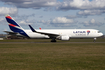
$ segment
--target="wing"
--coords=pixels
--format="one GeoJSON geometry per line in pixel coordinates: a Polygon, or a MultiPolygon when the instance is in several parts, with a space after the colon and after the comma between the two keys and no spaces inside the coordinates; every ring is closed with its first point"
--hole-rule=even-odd
{"type": "Polygon", "coordinates": [[[41,34],[48,35],[50,37],[56,37],[60,35],[58,34],[51,33],[45,32],[39,32],[34,29],[30,24],[29,26],[32,31],[33,32],[41,34]]]}

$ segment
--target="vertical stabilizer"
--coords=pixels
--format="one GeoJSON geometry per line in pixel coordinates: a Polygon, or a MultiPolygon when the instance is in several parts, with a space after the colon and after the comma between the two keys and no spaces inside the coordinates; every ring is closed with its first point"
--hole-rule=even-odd
{"type": "Polygon", "coordinates": [[[17,23],[15,21],[11,16],[8,15],[5,17],[8,23],[9,27],[13,32],[20,33],[20,34],[28,37],[28,36],[22,27],[17,23]]]}

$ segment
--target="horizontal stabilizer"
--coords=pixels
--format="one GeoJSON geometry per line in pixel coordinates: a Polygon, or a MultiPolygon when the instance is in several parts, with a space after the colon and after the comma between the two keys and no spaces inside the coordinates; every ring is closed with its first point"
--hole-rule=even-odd
{"type": "Polygon", "coordinates": [[[19,33],[8,31],[3,31],[6,33],[11,35],[13,34],[17,34],[19,33]]]}

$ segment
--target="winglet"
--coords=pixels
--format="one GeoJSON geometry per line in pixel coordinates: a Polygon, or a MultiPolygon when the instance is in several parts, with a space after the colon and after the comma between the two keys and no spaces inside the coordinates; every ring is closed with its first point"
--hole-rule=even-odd
{"type": "Polygon", "coordinates": [[[36,32],[36,31],[30,24],[29,26],[32,31],[32,32],[36,32]]]}

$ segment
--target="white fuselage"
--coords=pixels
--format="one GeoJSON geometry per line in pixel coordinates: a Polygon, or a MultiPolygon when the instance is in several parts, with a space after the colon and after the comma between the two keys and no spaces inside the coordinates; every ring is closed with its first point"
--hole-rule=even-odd
{"type": "Polygon", "coordinates": [[[94,38],[99,37],[103,35],[100,31],[99,33],[99,30],[91,29],[48,29],[36,30],[30,25],[29,24],[30,30],[24,30],[19,24],[15,22],[11,16],[8,15],[5,17],[8,23],[9,27],[13,32],[5,31],[8,33],[17,35],[20,34],[20,36],[23,36],[31,38],[51,38],[52,39],[51,42],[56,42],[55,39],[65,40],[69,40],[71,38],[94,38]]]}
{"type": "MultiPolygon", "coordinates": [[[[69,36],[71,38],[95,38],[99,37],[103,35],[104,34],[99,31],[100,30],[91,29],[45,29],[41,30],[37,30],[35,31],[47,33],[56,34],[60,36],[69,36]]],[[[38,33],[33,32],[30,30],[25,30],[25,31],[30,38],[51,38],[47,35],[46,35],[38,33]]]]}

